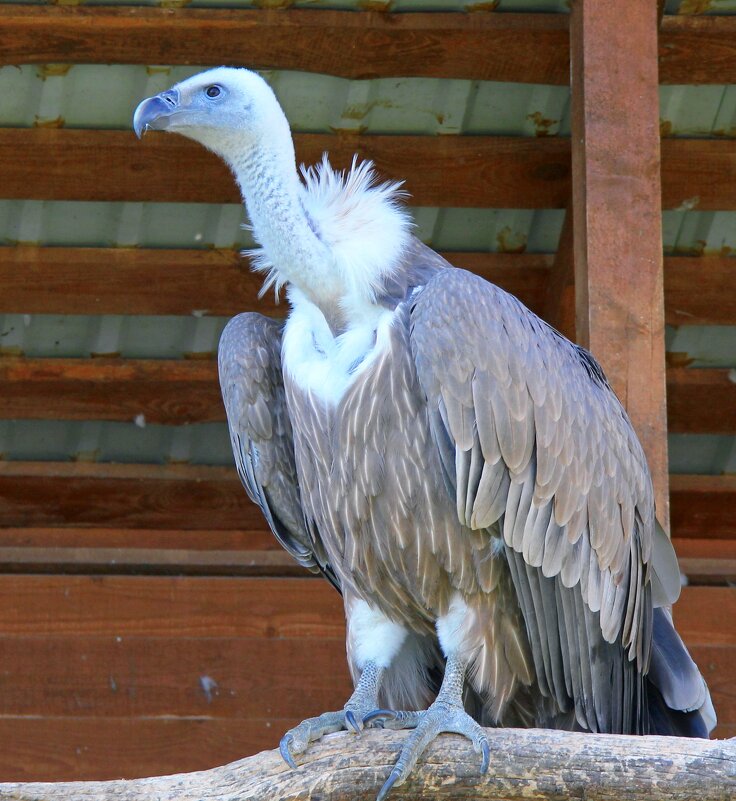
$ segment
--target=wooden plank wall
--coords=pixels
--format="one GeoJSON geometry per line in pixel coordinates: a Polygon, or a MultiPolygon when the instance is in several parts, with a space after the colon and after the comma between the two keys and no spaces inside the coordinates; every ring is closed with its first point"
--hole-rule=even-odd
{"type": "MultiPolygon", "coordinates": [[[[306,577],[276,545],[230,469],[216,467],[29,463],[0,463],[0,780],[129,777],[210,767],[276,744],[281,733],[300,718],[342,705],[349,690],[340,599],[323,581],[306,577]]],[[[565,84],[569,75],[567,17],[541,14],[378,14],[370,12],[165,9],[5,5],[0,10],[1,63],[209,63],[212,53],[235,64],[246,52],[249,66],[323,71],[348,77],[409,75],[565,84]]],[[[0,248],[0,313],[186,315],[197,309],[221,316],[255,308],[275,313],[268,300],[255,303],[257,284],[235,252],[34,247],[20,243],[0,248]]],[[[150,136],[140,145],[130,132],[0,128],[0,194],[3,198],[230,202],[238,199],[227,171],[207,153],[182,139],[150,136]],[[189,159],[197,182],[168,169],[172,159],[189,159]],[[99,157],[104,150],[108,182],[97,180],[99,157]]],[[[355,150],[374,159],[383,173],[405,179],[417,205],[565,207],[570,193],[570,142],[555,138],[323,136],[298,136],[299,157],[311,162],[326,148],[343,165],[355,150]]],[[[149,422],[172,425],[223,420],[213,362],[34,358],[0,358],[0,419],[129,420],[141,412],[149,422]]],[[[675,611],[679,628],[712,687],[722,736],[736,735],[736,591],[724,585],[736,577],[736,482],[733,477],[672,476],[672,532],[690,583],[675,611]]],[[[664,17],[660,37],[660,81],[667,83],[736,83],[736,19],[712,17],[664,17]]],[[[663,139],[663,206],[673,209],[697,197],[700,209],[736,209],[736,141],[663,139]]],[[[664,259],[665,315],[669,324],[733,324],[736,314],[732,256],[679,254],[664,259]]],[[[669,429],[682,432],[736,434],[736,387],[725,370],[689,370],[674,363],[667,371],[669,429]]],[[[448,258],[508,288],[538,313],[549,307],[548,277],[555,268],[555,255],[454,253],[448,258]]]]}

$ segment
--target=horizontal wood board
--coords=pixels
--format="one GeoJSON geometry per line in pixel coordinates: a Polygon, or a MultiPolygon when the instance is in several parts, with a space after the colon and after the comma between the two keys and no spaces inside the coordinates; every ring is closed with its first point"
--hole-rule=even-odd
{"type": "MultiPolygon", "coordinates": [[[[13,529],[62,527],[103,529],[112,528],[218,531],[263,531],[261,511],[248,500],[233,468],[184,465],[132,465],[103,463],[31,462],[0,461],[0,526],[13,529]]],[[[673,537],[723,539],[736,539],[736,522],[732,512],[736,496],[736,476],[707,476],[672,474],[671,479],[672,526],[673,537]]]]}
{"type": "MultiPolygon", "coordinates": [[[[348,78],[413,76],[553,84],[569,83],[568,15],[533,13],[396,13],[279,9],[89,8],[54,6],[6,6],[0,9],[0,30],[5,41],[0,64],[56,63],[213,64],[213,53],[217,53],[217,62],[263,69],[290,69],[321,72],[348,78]]],[[[661,83],[736,83],[736,21],[728,17],[665,16],[660,26],[659,67],[661,83]]]]}
{"type": "MultiPolygon", "coordinates": [[[[258,300],[261,279],[250,272],[248,261],[233,250],[44,247],[22,245],[0,248],[0,281],[4,289],[0,298],[0,313],[58,314],[189,315],[194,312],[227,317],[247,310],[277,316],[286,315],[285,303],[275,307],[272,292],[258,300]]],[[[727,325],[736,320],[736,257],[708,255],[704,256],[666,256],[664,261],[665,307],[666,321],[673,325],[727,325]]],[[[487,253],[454,251],[442,253],[452,264],[476,273],[514,294],[536,313],[543,314],[547,286],[554,255],[530,253],[487,253]]]]}
{"type": "MultiPolygon", "coordinates": [[[[0,732],[6,744],[0,756],[0,780],[130,777],[207,768],[275,745],[284,730],[306,716],[342,706],[351,687],[345,664],[343,610],[338,594],[323,581],[306,579],[139,578],[0,576],[0,657],[3,667],[0,689],[0,732]]],[[[736,630],[722,621],[736,619],[736,589],[686,587],[675,611],[677,625],[710,684],[721,722],[720,735],[728,734],[736,723],[736,699],[731,680],[736,664],[736,630]]]]}
{"type": "MultiPolygon", "coordinates": [[[[107,130],[1,128],[0,133],[0,185],[5,199],[165,202],[238,203],[241,196],[226,166],[214,155],[186,138],[153,132],[139,142],[132,132],[107,130]],[[171,164],[187,163],[187,170],[171,170],[171,164]]],[[[570,191],[570,140],[552,137],[373,135],[301,133],[294,136],[298,160],[308,164],[318,162],[327,151],[334,167],[348,169],[355,154],[375,162],[380,175],[404,181],[413,205],[542,209],[566,207],[570,191]]],[[[662,139],[662,206],[667,209],[685,207],[703,210],[736,210],[736,139],[662,139]]]]}

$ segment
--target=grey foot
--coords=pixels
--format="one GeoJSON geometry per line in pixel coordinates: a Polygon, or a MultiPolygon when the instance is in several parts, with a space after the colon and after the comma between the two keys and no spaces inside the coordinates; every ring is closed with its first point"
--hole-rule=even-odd
{"type": "Polygon", "coordinates": [[[464,736],[470,740],[476,753],[481,754],[481,774],[485,774],[488,770],[490,758],[490,748],[488,740],[482,727],[460,706],[438,699],[425,712],[392,712],[388,710],[376,710],[363,718],[367,723],[379,718],[384,719],[384,728],[399,729],[414,729],[404,743],[397,761],[387,780],[378,795],[377,801],[384,801],[393,786],[400,784],[406,779],[419,757],[430,743],[441,733],[455,733],[464,736]]]}
{"type": "Polygon", "coordinates": [[[279,749],[282,756],[289,766],[293,768],[297,767],[293,758],[305,752],[310,743],[317,741],[327,734],[339,731],[346,730],[359,734],[366,726],[383,727],[383,720],[374,717],[364,722],[364,718],[368,716],[366,710],[348,705],[344,710],[324,713],[317,717],[305,719],[299,725],[285,733],[280,742],[279,749]]]}

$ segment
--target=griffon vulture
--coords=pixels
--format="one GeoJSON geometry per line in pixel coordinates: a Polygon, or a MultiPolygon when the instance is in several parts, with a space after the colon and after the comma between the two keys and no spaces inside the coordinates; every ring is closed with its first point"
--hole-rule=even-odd
{"type": "Polygon", "coordinates": [[[190,78],[138,105],[133,122],[138,136],[150,128],[179,133],[204,145],[227,162],[242,192],[259,249],[252,254],[256,269],[266,274],[265,287],[286,288],[290,309],[285,325],[257,314],[241,314],[228,323],[219,346],[220,380],[238,474],[278,540],[302,566],[323,573],[343,594],[347,625],[347,655],[356,689],[343,708],[306,720],[283,736],[280,749],[288,764],[325,733],[371,725],[412,729],[378,799],[406,777],[427,744],[444,731],[467,736],[488,769],[489,747],[482,725],[539,726],[598,732],[707,736],[715,721],[707,686],[673,626],[667,606],[679,595],[680,578],[672,546],[656,522],[650,473],[630,421],[593,356],[552,329],[505,291],[470,273],[453,267],[414,237],[397,183],[378,183],[370,163],[356,163],[345,173],[333,171],[327,160],[298,173],[288,121],[266,81],[249,70],[218,68],[190,78]]]}

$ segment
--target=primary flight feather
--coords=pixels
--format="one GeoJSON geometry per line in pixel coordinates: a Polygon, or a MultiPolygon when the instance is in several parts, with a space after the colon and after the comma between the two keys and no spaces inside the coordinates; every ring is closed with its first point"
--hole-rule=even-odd
{"type": "Polygon", "coordinates": [[[706,736],[716,723],[706,684],[672,625],[668,607],[679,592],[679,571],[670,543],[656,523],[650,474],[630,421],[591,354],[562,337],[510,295],[473,274],[454,268],[413,236],[398,184],[378,184],[370,164],[355,162],[346,174],[335,172],[327,161],[298,173],[287,119],[266,82],[249,70],[220,68],[194,76],[138,105],[133,122],[138,136],[149,128],[181,133],[215,152],[229,165],[242,192],[259,249],[251,254],[268,287],[284,288],[291,308],[284,326],[258,314],[240,314],[226,326],[219,348],[220,379],[238,474],[280,543],[305,567],[323,573],[342,593],[346,611],[348,661],[357,687],[343,709],[306,720],[283,737],[280,749],[288,763],[326,732],[372,725],[413,729],[378,799],[406,777],[426,745],[442,731],[464,734],[489,766],[486,725],[540,726],[599,732],[706,736]]]}

